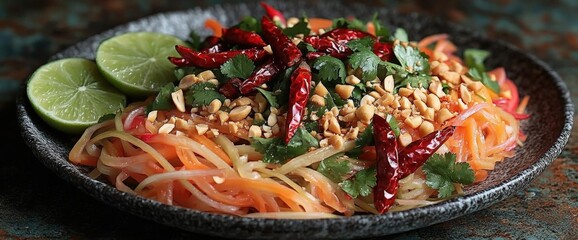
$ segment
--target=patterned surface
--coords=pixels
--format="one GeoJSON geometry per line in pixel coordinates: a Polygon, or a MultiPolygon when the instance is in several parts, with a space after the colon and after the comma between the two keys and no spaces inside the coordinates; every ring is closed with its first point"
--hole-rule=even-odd
{"type": "MultiPolygon", "coordinates": [[[[162,232],[169,237],[181,238],[190,237],[187,233],[158,225],[112,209],[85,195],[53,175],[36,161],[26,148],[15,128],[16,122],[12,105],[15,93],[23,80],[54,53],[80,40],[115,26],[153,13],[207,6],[214,3],[230,3],[236,1],[181,1],[177,2],[148,0],[136,1],[97,0],[81,2],[60,0],[46,1],[40,4],[30,0],[0,2],[0,98],[1,112],[9,117],[2,120],[9,126],[0,141],[0,150],[7,156],[19,156],[15,158],[2,157],[3,163],[0,168],[0,238],[108,238],[113,237],[128,238],[136,236],[146,237],[162,232]],[[144,226],[139,230],[133,230],[129,226],[144,226]]],[[[535,0],[517,1],[472,1],[467,3],[455,0],[435,4],[431,1],[380,1],[372,4],[405,12],[418,12],[454,21],[503,40],[513,43],[545,60],[563,77],[570,89],[575,103],[578,98],[578,31],[578,3],[569,0],[548,2],[535,0]]],[[[578,234],[578,137],[573,132],[570,141],[559,158],[525,190],[485,210],[444,223],[394,236],[395,239],[416,238],[432,239],[441,238],[503,238],[570,239],[578,234]]]]}

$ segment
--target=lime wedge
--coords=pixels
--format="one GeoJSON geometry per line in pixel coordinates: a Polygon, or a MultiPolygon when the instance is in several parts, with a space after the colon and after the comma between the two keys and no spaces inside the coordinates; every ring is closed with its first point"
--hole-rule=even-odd
{"type": "Polygon", "coordinates": [[[174,45],[184,45],[185,43],[175,36],[154,32],[131,32],[112,37],[102,42],[99,46],[96,53],[96,62],[101,71],[113,85],[126,94],[132,97],[143,97],[155,93],[163,86],[170,82],[173,82],[177,80],[174,74],[174,70],[175,66],[168,60],[168,56],[178,56],[174,45]]]}
{"type": "Polygon", "coordinates": [[[102,75],[94,62],[86,59],[78,58],[66,58],[48,63],[40,67],[32,74],[27,83],[27,96],[34,110],[47,124],[63,132],[74,134],[80,133],[91,125],[96,124],[101,116],[114,113],[126,105],[126,97],[112,86],[108,82],[102,75]]]}

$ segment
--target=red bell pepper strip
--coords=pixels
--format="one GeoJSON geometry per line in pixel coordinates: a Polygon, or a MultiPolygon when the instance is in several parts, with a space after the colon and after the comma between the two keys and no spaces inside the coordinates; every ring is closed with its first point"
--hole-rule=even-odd
{"type": "Polygon", "coordinates": [[[290,67],[294,65],[300,61],[302,57],[302,54],[299,48],[272,22],[267,16],[263,16],[261,23],[262,29],[262,34],[266,42],[270,44],[273,51],[274,56],[281,63],[288,67],[290,67]]]}
{"type": "Polygon", "coordinates": [[[227,61],[235,56],[239,54],[244,54],[250,59],[254,61],[258,61],[268,55],[266,51],[261,48],[253,48],[237,50],[233,50],[225,52],[211,53],[203,53],[197,52],[191,49],[177,44],[176,49],[179,54],[180,54],[182,58],[172,57],[168,58],[172,63],[180,67],[189,66],[193,66],[202,68],[207,69],[213,69],[218,68],[227,61]]]}
{"type": "Polygon", "coordinates": [[[267,45],[263,40],[260,35],[254,32],[246,31],[236,27],[232,27],[223,31],[222,37],[224,41],[230,44],[235,45],[239,45],[247,47],[263,47],[267,45]]]}
{"type": "Polygon", "coordinates": [[[400,171],[399,171],[397,139],[393,131],[387,121],[382,117],[376,114],[373,118],[374,138],[377,159],[376,166],[376,173],[377,183],[373,190],[374,198],[374,204],[377,210],[381,213],[385,212],[394,204],[397,192],[399,187],[400,171]]]}
{"type": "Polygon", "coordinates": [[[289,143],[296,131],[300,126],[305,113],[311,87],[311,81],[312,75],[310,66],[303,60],[300,65],[293,72],[291,76],[291,83],[289,91],[289,101],[288,106],[289,108],[287,113],[285,131],[285,137],[284,139],[285,143],[289,143]]]}
{"type": "Polygon", "coordinates": [[[240,90],[241,94],[247,94],[253,91],[258,87],[274,78],[280,72],[286,68],[284,66],[280,66],[276,62],[274,58],[271,58],[268,60],[256,70],[246,79],[242,82],[240,86],[240,90]]]}
{"type": "Polygon", "coordinates": [[[404,148],[399,152],[400,175],[400,179],[404,178],[413,173],[429,159],[453,134],[455,131],[456,126],[451,126],[445,128],[441,130],[435,131],[411,143],[404,148]]]}
{"type": "Polygon", "coordinates": [[[273,20],[278,20],[284,26],[286,26],[286,19],[283,13],[282,13],[278,10],[270,5],[264,2],[260,2],[260,4],[264,10],[265,10],[268,17],[273,20]]]}

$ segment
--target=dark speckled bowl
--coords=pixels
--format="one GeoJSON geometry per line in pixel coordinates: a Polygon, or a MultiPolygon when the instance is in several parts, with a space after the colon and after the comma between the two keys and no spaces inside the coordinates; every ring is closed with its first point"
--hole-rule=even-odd
{"type": "MultiPolygon", "coordinates": [[[[523,130],[529,138],[515,157],[499,164],[486,181],[467,188],[463,196],[430,206],[399,212],[392,212],[377,216],[357,216],[336,219],[306,220],[254,219],[207,213],[167,205],[118,191],[109,185],[86,177],[87,170],[73,165],[67,161],[67,155],[76,138],[55,131],[42,122],[32,109],[22,89],[18,104],[18,115],[23,137],[37,158],[56,174],[90,195],[114,207],[157,222],[186,230],[215,236],[252,239],[263,238],[273,239],[318,238],[342,239],[379,236],[406,231],[431,225],[459,217],[483,209],[508,197],[525,186],[546,168],[561,152],[569,137],[573,122],[573,106],[566,86],[557,74],[543,62],[531,55],[517,49],[511,45],[487,38],[482,35],[442,21],[413,14],[403,15],[362,5],[343,6],[336,2],[316,2],[310,3],[271,3],[289,15],[300,16],[304,11],[308,16],[335,17],[354,15],[367,21],[376,10],[383,20],[393,26],[400,26],[407,30],[411,39],[417,39],[433,33],[448,33],[460,48],[471,47],[489,50],[492,54],[487,63],[490,67],[505,66],[508,74],[519,86],[521,94],[532,96],[528,110],[532,115],[531,120],[523,122],[523,130]]],[[[184,38],[192,28],[203,34],[210,34],[203,26],[204,19],[212,16],[229,26],[245,15],[260,16],[264,13],[257,3],[249,4],[218,6],[210,8],[160,14],[126,24],[87,39],[55,55],[53,59],[68,57],[82,57],[94,59],[94,51],[102,40],[122,32],[147,30],[173,34],[184,38]]]]}

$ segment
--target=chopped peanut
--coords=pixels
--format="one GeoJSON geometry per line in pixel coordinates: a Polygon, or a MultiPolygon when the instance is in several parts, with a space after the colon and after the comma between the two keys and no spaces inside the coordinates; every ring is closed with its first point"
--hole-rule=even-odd
{"type": "Polygon", "coordinates": [[[359,84],[362,81],[354,75],[348,75],[345,80],[345,82],[351,85],[359,84]]]}
{"type": "Polygon", "coordinates": [[[318,106],[325,106],[326,103],[324,98],[319,95],[315,94],[310,98],[310,100],[311,102],[318,106]]]}
{"type": "Polygon", "coordinates": [[[350,96],[351,98],[352,91],[354,90],[354,86],[348,85],[337,84],[335,88],[335,92],[343,99],[348,99],[350,96]]]}
{"type": "Polygon", "coordinates": [[[356,115],[359,120],[363,122],[369,123],[369,122],[373,116],[375,111],[373,106],[365,104],[366,105],[361,105],[356,112],[356,115]]]}
{"type": "Polygon", "coordinates": [[[215,100],[211,101],[207,109],[209,113],[215,113],[221,108],[222,104],[222,102],[218,99],[213,99],[215,100]]]}
{"type": "Polygon", "coordinates": [[[178,111],[183,112],[185,112],[185,106],[184,95],[182,89],[180,89],[176,91],[171,93],[171,96],[172,100],[178,111]]]}
{"type": "Polygon", "coordinates": [[[388,92],[391,93],[393,93],[394,87],[394,79],[392,75],[391,75],[384,77],[383,85],[384,85],[383,89],[388,92]]]}
{"type": "Polygon", "coordinates": [[[212,71],[211,70],[208,70],[204,71],[198,74],[198,77],[204,80],[206,80],[215,79],[216,77],[212,71]]]}
{"type": "Polygon", "coordinates": [[[249,106],[238,106],[231,110],[231,111],[229,114],[229,119],[233,121],[239,121],[245,119],[251,111],[251,107],[249,106]]]}

